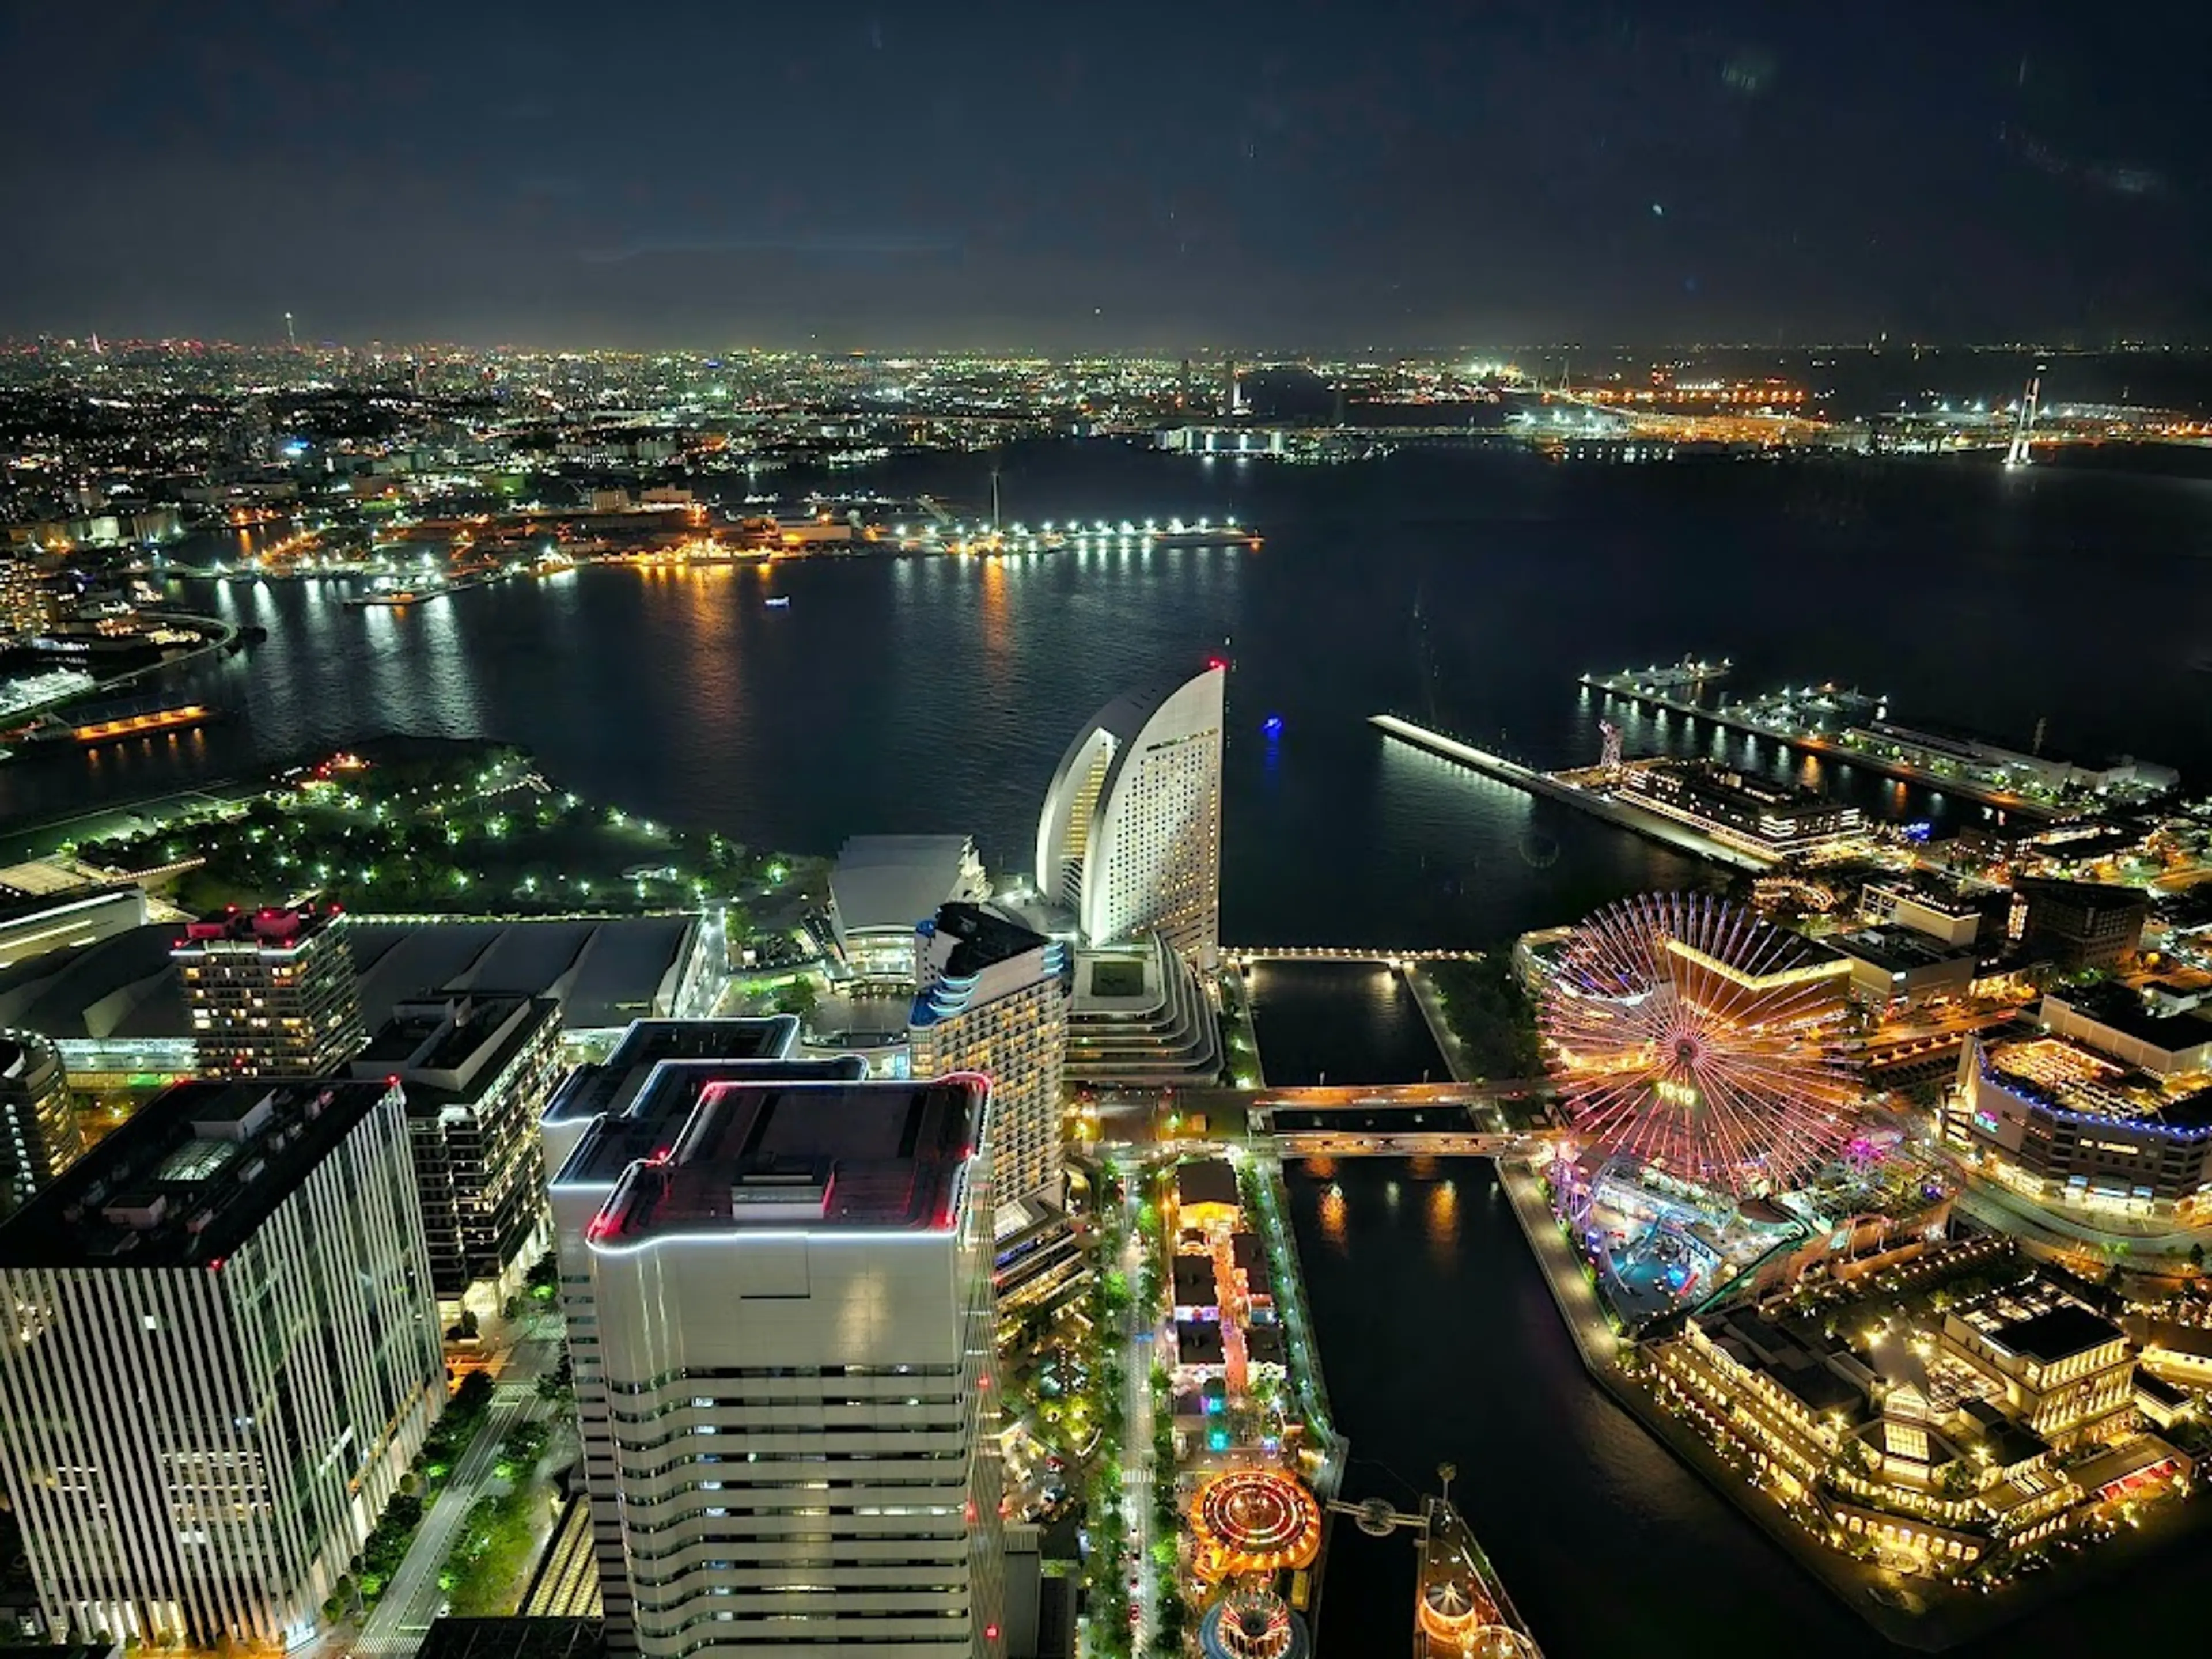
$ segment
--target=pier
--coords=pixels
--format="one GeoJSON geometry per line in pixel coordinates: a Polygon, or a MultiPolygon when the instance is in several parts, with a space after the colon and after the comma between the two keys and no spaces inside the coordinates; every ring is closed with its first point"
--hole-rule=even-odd
{"type": "Polygon", "coordinates": [[[1756,855],[1686,825],[1493,754],[1389,714],[1370,715],[1370,722],[1389,737],[1534,794],[1559,800],[1625,829],[1697,857],[1753,873],[1768,872],[1779,860],[1756,855]]]}
{"type": "Polygon", "coordinates": [[[1824,732],[1777,725],[1740,712],[1746,704],[1708,706],[1674,696],[1632,671],[1614,675],[1579,675],[1577,682],[1583,689],[1657,711],[1680,716],[1784,745],[1794,750],[1864,769],[2002,810],[2046,819],[2059,816],[2057,810],[2018,794],[1964,778],[1936,773],[1915,763],[1868,752],[1824,732]]]}

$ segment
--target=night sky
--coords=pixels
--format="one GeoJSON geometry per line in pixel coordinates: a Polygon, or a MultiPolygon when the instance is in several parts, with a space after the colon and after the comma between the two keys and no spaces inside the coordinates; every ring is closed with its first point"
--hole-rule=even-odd
{"type": "Polygon", "coordinates": [[[7,78],[0,331],[281,339],[288,308],[307,338],[568,344],[1332,349],[1583,341],[2212,337],[2211,30],[2203,6],[1937,1],[1735,4],[1487,0],[1481,3],[854,4],[286,3],[0,1],[7,78]]]}

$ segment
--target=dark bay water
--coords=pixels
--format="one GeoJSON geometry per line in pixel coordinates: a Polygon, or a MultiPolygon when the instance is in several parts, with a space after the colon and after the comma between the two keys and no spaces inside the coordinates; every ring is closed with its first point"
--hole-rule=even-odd
{"type": "Polygon", "coordinates": [[[1270,1085],[1414,1083],[1449,1080],[1450,1072],[1412,993],[1401,976],[1381,964],[1268,961],[1257,964],[1244,978],[1253,1000],[1261,1064],[1270,1085]]]}
{"type": "MultiPolygon", "coordinates": [[[[823,560],[761,572],[586,570],[550,582],[471,593],[404,611],[343,609],[337,585],[198,586],[185,597],[270,630],[270,641],[193,678],[232,718],[198,734],[0,767],[0,817],[44,817],[260,767],[390,730],[521,742],[566,784],[646,813],[800,850],[827,850],[860,830],[972,830],[997,869],[1025,869],[1041,788],[1075,725],[1122,687],[1224,648],[1232,655],[1224,909],[1227,936],[1255,942],[1468,943],[1570,917],[1626,889],[1693,878],[1674,854],[1380,739],[1364,717],[1397,708],[1549,765],[1595,758],[1597,712],[1572,684],[1577,672],[1697,652],[1735,656],[1744,687],[1832,676],[1887,693],[1901,719],[1949,719],[2023,737],[2045,716],[2054,750],[2130,750],[2212,775],[2212,678],[2191,667],[2212,648],[2212,483],[1896,463],[1560,467],[1516,455],[1408,455],[1347,469],[1207,463],[1108,447],[1013,450],[1001,475],[1007,519],[1237,515],[1267,532],[1264,550],[1136,550],[1004,561],[823,560]]],[[[924,458],[837,483],[975,500],[988,492],[985,462],[924,458]]],[[[1945,810],[1872,779],[1829,779],[1902,816],[1945,810]]],[[[1629,749],[1712,745],[1714,734],[1631,721],[1629,749]]]]}

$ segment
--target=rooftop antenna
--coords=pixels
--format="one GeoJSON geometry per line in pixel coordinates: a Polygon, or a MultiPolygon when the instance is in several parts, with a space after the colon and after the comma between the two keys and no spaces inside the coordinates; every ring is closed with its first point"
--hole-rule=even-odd
{"type": "Polygon", "coordinates": [[[297,343],[294,315],[289,309],[284,314],[284,321],[287,331],[289,349],[297,352],[297,343]]]}

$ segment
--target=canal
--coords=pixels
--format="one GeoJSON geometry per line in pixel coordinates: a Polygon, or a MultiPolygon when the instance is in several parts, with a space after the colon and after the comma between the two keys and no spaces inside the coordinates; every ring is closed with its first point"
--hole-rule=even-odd
{"type": "MultiPolygon", "coordinates": [[[[1453,1493],[1549,1659],[1788,1653],[1793,1659],[1856,1659],[1894,1650],[1607,1400],[1585,1375],[1486,1160],[1358,1159],[1291,1164],[1287,1173],[1293,1218],[1332,1406],[1352,1449],[1344,1495],[1411,1507],[1442,1461],[1458,1466],[1453,1493]]],[[[2185,1542],[2166,1558],[2078,1593],[1960,1654],[1978,1659],[2049,1659],[2160,1642],[2196,1625],[2192,1589],[2206,1552],[2185,1542]]],[[[1380,1659],[1407,1650],[1413,1550],[1403,1535],[1376,1540],[1342,1525],[1330,1543],[1319,1659],[1380,1659]]]]}
{"type": "Polygon", "coordinates": [[[1449,1080],[1450,1073],[1416,1000],[1401,976],[1381,963],[1261,962],[1247,976],[1262,1066],[1270,1085],[1382,1084],[1449,1080]]]}

